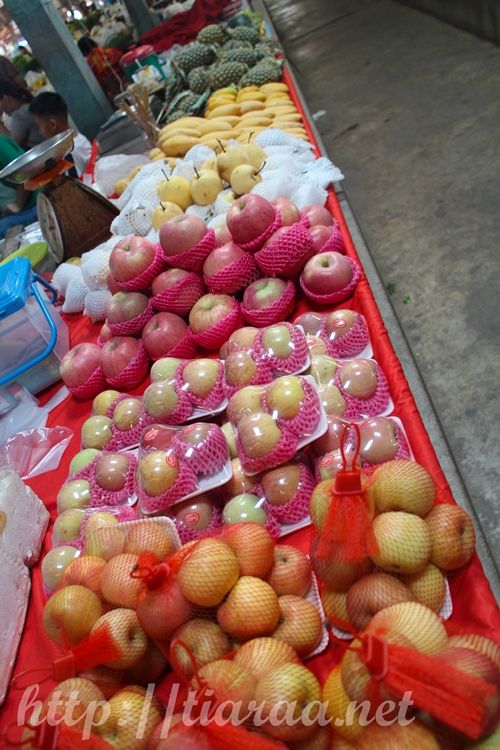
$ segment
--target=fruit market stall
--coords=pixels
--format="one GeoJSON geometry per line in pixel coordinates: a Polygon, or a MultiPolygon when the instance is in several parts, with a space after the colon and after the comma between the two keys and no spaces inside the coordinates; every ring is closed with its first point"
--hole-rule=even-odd
{"type": "MultiPolygon", "coordinates": [[[[93,731],[91,743],[81,743],[66,721],[49,741],[27,727],[27,747],[86,747],[164,750],[171,747],[434,748],[465,748],[493,731],[498,717],[498,609],[474,547],[473,523],[454,500],[386,330],[335,193],[324,186],[341,178],[340,172],[322,156],[292,79],[285,70],[282,82],[249,83],[249,91],[212,94],[205,118],[178,118],[162,132],[155,154],[124,186],[116,222],[129,221],[135,240],[113,238],[102,264],[92,269],[107,315],[67,317],[72,349],[60,368],[70,395],[50,412],[48,425],[69,427],[74,433],[58,469],[27,481],[49,510],[52,524],[43,542],[42,560],[32,567],[32,595],[12,681],[0,716],[10,738],[20,738],[14,726],[23,689],[38,682],[42,701],[56,684],[63,682],[63,706],[73,687],[82,701],[108,699],[109,716],[93,731]],[[169,739],[154,734],[175,683],[214,689],[217,698],[264,704],[267,718],[260,734],[227,725],[224,730],[173,727],[169,739]],[[418,722],[388,727],[345,722],[349,701],[399,699],[409,690],[414,697],[418,722]],[[335,730],[298,720],[291,726],[271,723],[269,710],[281,700],[324,701],[335,730]],[[146,697],[137,686],[152,682],[157,686],[141,740],[134,731],[146,697]],[[155,196],[139,211],[133,195],[144,197],[150,188],[155,196]],[[221,214],[209,213],[222,200],[221,214]]],[[[56,286],[68,268],[59,267],[56,286]]]]}

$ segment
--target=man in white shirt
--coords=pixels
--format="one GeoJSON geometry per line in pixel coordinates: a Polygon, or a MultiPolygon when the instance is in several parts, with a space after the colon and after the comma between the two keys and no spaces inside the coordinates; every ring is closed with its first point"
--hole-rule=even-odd
{"type": "MultiPolygon", "coordinates": [[[[70,128],[68,117],[68,110],[65,101],[59,94],[52,92],[43,92],[34,98],[29,106],[29,112],[46,140],[70,128]]],[[[91,144],[85,136],[75,131],[72,157],[78,176],[82,175],[89,160],[91,152],[91,144]]]]}

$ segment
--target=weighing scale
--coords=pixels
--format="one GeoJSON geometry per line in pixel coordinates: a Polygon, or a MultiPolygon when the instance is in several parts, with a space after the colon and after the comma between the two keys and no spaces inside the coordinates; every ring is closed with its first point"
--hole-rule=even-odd
{"type": "Polygon", "coordinates": [[[43,235],[58,263],[72,257],[78,257],[105,241],[111,236],[110,227],[112,221],[120,212],[111,202],[80,181],[64,174],[75,165],[66,159],[73,147],[73,130],[68,130],[38,145],[13,161],[0,172],[0,180],[9,185],[18,186],[23,185],[26,190],[38,190],[43,188],[37,198],[38,219],[43,235]]]}

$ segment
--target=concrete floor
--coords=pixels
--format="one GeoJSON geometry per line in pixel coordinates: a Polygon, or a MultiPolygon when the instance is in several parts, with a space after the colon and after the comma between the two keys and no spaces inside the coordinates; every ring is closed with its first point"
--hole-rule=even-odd
{"type": "Polygon", "coordinates": [[[500,237],[500,49],[436,19],[389,0],[266,0],[266,4],[312,113],[323,110],[327,113],[316,122],[329,154],[346,176],[343,186],[381,276],[391,294],[391,300],[421,372],[493,555],[499,560],[500,522],[500,237]]]}

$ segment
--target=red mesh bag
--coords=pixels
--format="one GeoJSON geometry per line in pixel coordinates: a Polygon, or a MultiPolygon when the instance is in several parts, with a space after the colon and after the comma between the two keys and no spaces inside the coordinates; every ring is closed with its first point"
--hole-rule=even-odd
{"type": "Polygon", "coordinates": [[[254,257],[249,253],[246,254],[211,276],[205,276],[205,282],[210,292],[215,293],[224,293],[233,294],[243,289],[260,276],[254,257]]]}
{"type": "Polygon", "coordinates": [[[69,392],[76,398],[81,400],[85,400],[93,398],[106,388],[106,379],[102,370],[99,366],[86,381],[79,386],[68,387],[69,392]]]}
{"type": "Polygon", "coordinates": [[[215,233],[213,229],[208,229],[206,233],[198,243],[188,250],[180,254],[170,257],[161,251],[165,263],[171,266],[198,273],[202,272],[204,262],[209,254],[215,247],[215,233]]]}
{"type": "Polygon", "coordinates": [[[305,286],[302,274],[300,278],[300,285],[305,295],[310,299],[319,304],[334,305],[346,300],[354,291],[361,278],[361,268],[352,258],[348,257],[347,258],[353,270],[353,275],[349,284],[344,288],[329,294],[318,294],[311,291],[305,286]]]}
{"type": "Polygon", "coordinates": [[[316,488],[317,498],[313,498],[312,503],[321,505],[323,495],[327,507],[319,524],[316,520],[315,524],[319,529],[319,537],[314,550],[314,557],[324,561],[338,560],[347,563],[359,563],[377,553],[378,549],[372,525],[374,514],[369,498],[363,486],[362,475],[356,461],[359,450],[359,429],[357,425],[352,425],[357,437],[354,454],[349,458],[346,452],[348,431],[344,431],[340,439],[340,446],[343,462],[343,468],[337,471],[335,479],[324,482],[316,488]]]}
{"type": "Polygon", "coordinates": [[[288,281],[286,286],[285,293],[276,301],[270,305],[259,310],[255,309],[251,310],[247,308],[242,304],[241,309],[245,320],[252,326],[263,327],[286,320],[293,308],[295,303],[296,290],[293,281],[288,281]]]}
{"type": "Polygon", "coordinates": [[[270,366],[275,375],[299,373],[306,368],[309,362],[309,350],[305,336],[300,329],[288,322],[283,322],[278,325],[272,326],[271,331],[264,329],[258,332],[254,344],[255,352],[261,362],[270,366]],[[283,345],[283,334],[287,329],[289,342],[284,356],[279,353],[279,347],[283,345]],[[273,341],[273,334],[276,334],[277,341],[273,341]]]}
{"type": "Polygon", "coordinates": [[[243,326],[244,323],[240,305],[238,302],[233,308],[230,313],[208,329],[200,332],[192,332],[193,341],[198,345],[206,349],[213,350],[218,350],[234,331],[243,326]]]}
{"type": "Polygon", "coordinates": [[[9,735],[13,735],[12,731],[5,737],[6,747],[20,747],[24,750],[113,750],[112,746],[101,738],[94,734],[87,736],[81,731],[65,724],[54,724],[42,719],[33,726],[26,726],[22,733],[22,739],[11,739],[9,735]]]}
{"type": "MultiPolygon", "coordinates": [[[[342,416],[347,419],[358,418],[363,415],[374,416],[383,413],[388,406],[390,398],[390,390],[388,380],[377,363],[376,366],[376,388],[374,393],[370,396],[366,398],[362,398],[354,396],[347,392],[342,383],[342,370],[347,363],[338,362],[339,366],[336,371],[334,378],[334,384],[339,390],[346,403],[346,408],[342,416]]],[[[364,360],[358,360],[360,363],[364,360]]]]}
{"type": "Polygon", "coordinates": [[[172,444],[180,458],[184,460],[197,475],[202,477],[213,474],[221,470],[229,459],[227,443],[224,434],[218,425],[205,423],[192,423],[175,434],[172,444]]]}
{"type": "Polygon", "coordinates": [[[114,336],[135,336],[139,335],[146,324],[151,318],[154,312],[153,307],[149,303],[144,311],[130,320],[118,323],[112,323],[106,320],[107,325],[114,336]]]}
{"type": "Polygon", "coordinates": [[[182,316],[187,315],[194,304],[205,292],[203,280],[198,274],[193,272],[176,283],[176,285],[152,297],[151,301],[154,308],[160,311],[172,312],[182,316]]]}
{"type": "Polygon", "coordinates": [[[272,234],[281,227],[281,216],[277,210],[273,221],[262,234],[253,240],[246,243],[239,243],[243,250],[253,252],[258,251],[272,234]]]}
{"type": "Polygon", "coordinates": [[[165,257],[160,245],[157,245],[154,259],[150,266],[137,276],[129,281],[121,282],[115,281],[116,285],[125,291],[141,291],[149,288],[154,279],[166,266],[165,257]]]}
{"type": "Polygon", "coordinates": [[[256,263],[265,276],[278,276],[293,279],[299,274],[307,261],[314,253],[310,232],[300,221],[288,227],[284,228],[278,236],[271,236],[264,247],[255,254],[256,263]]]}
{"type": "Polygon", "coordinates": [[[341,683],[348,700],[370,700],[372,712],[386,699],[402,700],[409,694],[415,708],[426,713],[442,724],[463,735],[463,743],[466,738],[476,740],[488,734],[497,724],[500,714],[500,700],[498,684],[498,668],[488,657],[490,671],[477,672],[478,664],[477,653],[469,649],[447,648],[447,633],[439,617],[426,607],[416,602],[402,602],[385,607],[371,619],[363,632],[359,633],[347,626],[356,639],[343,657],[340,667],[341,683]]]}
{"type": "Polygon", "coordinates": [[[300,461],[292,465],[286,465],[265,473],[261,478],[255,493],[266,498],[263,506],[267,513],[273,517],[280,523],[290,524],[299,522],[308,516],[311,496],[315,485],[314,477],[305,462],[300,461]],[[284,502],[269,502],[268,495],[274,491],[277,496],[275,500],[281,500],[284,494],[286,499],[293,492],[292,496],[284,502]],[[290,480],[287,479],[287,472],[282,471],[290,466],[292,473],[298,475],[290,480]],[[276,487],[283,488],[281,493],[276,492],[276,487]],[[287,486],[289,482],[292,486],[292,490],[287,486]]]}
{"type": "Polygon", "coordinates": [[[141,342],[140,348],[137,354],[121,372],[117,376],[107,379],[108,384],[114,388],[123,389],[132,389],[139,385],[147,376],[149,372],[149,359],[141,342]]]}

